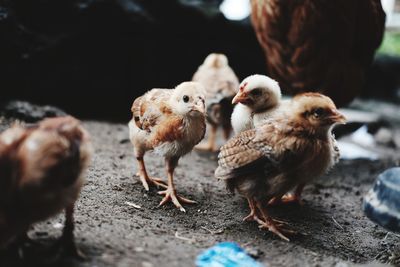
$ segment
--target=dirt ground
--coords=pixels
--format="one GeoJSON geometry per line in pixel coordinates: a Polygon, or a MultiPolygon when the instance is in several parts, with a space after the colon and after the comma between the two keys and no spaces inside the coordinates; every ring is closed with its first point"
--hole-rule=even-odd
{"type": "MultiPolygon", "coordinates": [[[[161,197],[154,188],[147,193],[138,181],[132,146],[128,140],[127,125],[101,122],[85,121],[84,125],[92,135],[95,151],[92,163],[87,173],[87,180],[76,209],[76,239],[78,245],[89,259],[82,262],[66,259],[61,259],[46,265],[83,267],[88,266],[144,266],[194,266],[195,257],[208,247],[223,241],[236,241],[267,266],[351,266],[355,263],[377,265],[381,263],[400,264],[400,236],[390,233],[375,225],[364,216],[361,210],[362,196],[368,191],[378,174],[387,168],[399,165],[400,153],[395,153],[378,161],[358,160],[341,161],[332,171],[304,189],[304,206],[275,207],[272,212],[276,217],[288,221],[292,229],[297,230],[300,234],[291,238],[290,242],[283,241],[264,230],[260,230],[255,223],[241,221],[249,212],[246,201],[239,196],[227,193],[223,183],[212,177],[216,164],[216,154],[193,152],[182,159],[176,171],[176,183],[178,192],[195,200],[199,203],[185,206],[187,213],[182,213],[171,204],[157,209],[161,197]],[[136,208],[126,203],[141,206],[136,208]]],[[[28,235],[44,246],[51,246],[61,234],[60,223],[64,222],[61,215],[45,222],[35,225],[28,235]]],[[[49,262],[40,254],[33,254],[23,262],[17,262],[9,257],[0,257],[0,266],[45,266],[44,262],[49,262]]],[[[163,159],[149,152],[146,159],[149,172],[155,177],[165,177],[163,159]]]]}

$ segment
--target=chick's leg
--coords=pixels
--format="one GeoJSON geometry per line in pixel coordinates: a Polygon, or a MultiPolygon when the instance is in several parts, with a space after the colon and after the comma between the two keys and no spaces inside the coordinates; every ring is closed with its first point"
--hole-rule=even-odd
{"type": "Polygon", "coordinates": [[[299,184],[296,188],[293,194],[284,195],[281,199],[282,204],[283,203],[287,203],[302,204],[301,198],[302,192],[304,188],[305,184],[299,184]]]}
{"type": "Polygon", "coordinates": [[[273,219],[268,215],[265,207],[264,207],[262,202],[258,201],[256,201],[256,205],[259,210],[261,214],[262,220],[258,220],[256,221],[260,224],[259,226],[260,228],[267,229],[271,232],[277,235],[282,239],[286,241],[290,241],[282,232],[286,233],[287,234],[294,234],[297,232],[287,229],[281,227],[286,224],[285,222],[273,219]]]}
{"type": "Polygon", "coordinates": [[[213,152],[217,151],[216,144],[216,138],[217,130],[217,126],[208,124],[210,125],[210,130],[207,143],[203,143],[199,144],[195,147],[196,150],[205,151],[209,151],[213,152]]]}
{"type": "Polygon", "coordinates": [[[257,212],[257,208],[255,202],[252,198],[247,198],[247,199],[249,206],[250,210],[250,214],[243,218],[243,221],[250,221],[255,220],[253,221],[258,221],[259,219],[257,212]]]}
{"type": "Polygon", "coordinates": [[[141,156],[137,156],[136,158],[138,162],[138,166],[139,170],[137,175],[139,176],[144,188],[145,188],[146,191],[149,191],[149,184],[152,185],[163,188],[167,188],[167,185],[166,187],[165,182],[158,178],[150,177],[148,176],[145,165],[143,155],[139,155],[141,156]]]}
{"type": "Polygon", "coordinates": [[[297,204],[301,205],[302,204],[301,197],[302,192],[304,188],[305,184],[299,184],[296,188],[294,192],[294,194],[286,194],[286,195],[273,198],[268,204],[272,206],[274,205],[289,204],[297,204]]]}
{"type": "Polygon", "coordinates": [[[231,134],[232,129],[231,125],[224,125],[223,128],[223,135],[225,140],[227,141],[229,138],[231,134]]]}
{"type": "Polygon", "coordinates": [[[23,260],[26,258],[26,254],[29,254],[29,248],[33,246],[40,246],[40,243],[30,239],[27,233],[28,229],[20,234],[9,244],[4,248],[0,248],[0,256],[1,258],[3,254],[9,256],[14,257],[14,256],[19,259],[23,260]]]}
{"type": "Polygon", "coordinates": [[[185,210],[181,204],[180,202],[188,204],[192,204],[196,203],[196,202],[183,197],[176,194],[176,191],[173,179],[173,174],[174,170],[177,165],[179,158],[166,158],[166,167],[168,179],[168,186],[166,190],[158,192],[160,193],[158,194],[165,195],[161,202],[160,202],[159,206],[161,206],[168,202],[168,201],[172,201],[174,205],[182,211],[185,212],[185,210]]]}
{"type": "Polygon", "coordinates": [[[75,226],[74,221],[74,204],[72,204],[65,209],[65,222],[62,235],[58,242],[57,241],[56,247],[58,250],[59,255],[63,256],[72,257],[82,260],[86,259],[86,257],[76,246],[74,234],[74,230],[75,226]]]}

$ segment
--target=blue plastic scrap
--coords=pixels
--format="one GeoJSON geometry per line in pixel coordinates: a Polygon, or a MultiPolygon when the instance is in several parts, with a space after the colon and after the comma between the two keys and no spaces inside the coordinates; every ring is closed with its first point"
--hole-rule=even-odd
{"type": "Polygon", "coordinates": [[[396,167],[387,170],[378,176],[378,178],[374,186],[367,194],[364,199],[363,206],[364,212],[368,218],[390,231],[396,232],[400,232],[400,168],[396,167]]]}
{"type": "Polygon", "coordinates": [[[240,246],[235,243],[231,242],[224,242],[216,245],[208,249],[198,256],[196,260],[196,266],[199,267],[264,267],[248,255],[246,253],[240,246]]]}

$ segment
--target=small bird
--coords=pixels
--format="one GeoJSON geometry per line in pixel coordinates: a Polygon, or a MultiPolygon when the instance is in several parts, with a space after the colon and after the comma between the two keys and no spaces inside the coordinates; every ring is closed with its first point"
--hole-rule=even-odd
{"type": "Polygon", "coordinates": [[[195,202],[181,196],[177,195],[173,179],[174,170],[178,163],[180,157],[190,152],[204,137],[206,128],[205,109],[205,89],[200,83],[194,82],[183,82],[174,89],[152,89],[134,101],[131,110],[133,114],[133,118],[129,123],[130,139],[134,147],[135,156],[138,162],[139,168],[138,174],[145,189],[149,191],[149,184],[167,189],[158,193],[164,196],[159,206],[160,206],[171,200],[175,206],[184,212],[185,210],[180,202],[191,204],[195,202]],[[168,180],[167,187],[161,179],[149,177],[146,170],[144,162],[144,155],[148,150],[153,150],[165,158],[165,162],[168,180]]]}
{"type": "Polygon", "coordinates": [[[334,165],[334,156],[331,130],[333,125],[345,122],[345,117],[339,113],[331,99],[319,93],[304,93],[293,98],[289,106],[290,110],[284,114],[279,114],[265,121],[263,125],[239,134],[227,142],[221,149],[218,162],[219,165],[215,172],[216,178],[225,180],[228,189],[232,191],[236,190],[243,196],[247,198],[251,212],[244,220],[253,220],[260,224],[260,228],[265,228],[287,241],[290,240],[281,232],[292,233],[292,231],[282,228],[282,223],[270,217],[265,205],[274,198],[279,199],[290,190],[296,187],[301,188],[314,179],[322,175],[334,165]]]}
{"type": "Polygon", "coordinates": [[[264,75],[255,74],[244,79],[239,86],[239,91],[233,99],[231,104],[237,104],[232,114],[231,121],[233,128],[235,134],[254,128],[256,125],[260,124],[277,110],[281,103],[281,91],[278,83],[274,80],[264,75]]]}
{"type": "Polygon", "coordinates": [[[81,257],[83,256],[76,246],[74,240],[74,206],[82,187],[84,181],[83,174],[89,163],[92,151],[89,135],[75,118],[68,116],[45,119],[35,126],[27,127],[15,125],[0,134],[0,247],[7,247],[16,242],[27,242],[27,232],[32,224],[45,220],[65,209],[65,224],[62,236],[58,243],[60,251],[67,255],[81,257]]]}
{"type": "MultiPolygon", "coordinates": [[[[271,117],[285,114],[290,109],[289,106],[291,102],[289,99],[285,100],[281,99],[281,91],[278,83],[274,80],[264,75],[255,74],[248,77],[241,82],[239,91],[232,101],[233,104],[237,104],[232,115],[232,123],[235,134],[258,127],[271,117]]],[[[287,204],[293,203],[296,204],[301,204],[301,196],[303,188],[304,187],[300,186],[295,190],[294,194],[286,194],[280,199],[274,198],[270,201],[270,205],[287,204]]],[[[332,133],[332,146],[335,164],[339,161],[340,153],[336,141],[332,133]]]]}
{"type": "Polygon", "coordinates": [[[195,147],[196,149],[208,151],[217,151],[216,144],[216,139],[217,127],[222,126],[224,137],[227,141],[229,139],[232,127],[230,119],[233,109],[231,102],[238,90],[239,82],[237,77],[229,65],[227,57],[223,54],[212,53],[206,57],[205,61],[197,70],[192,79],[194,81],[199,82],[205,87],[206,91],[207,107],[207,121],[211,128],[209,133],[208,142],[205,144],[200,144],[195,147]]]}

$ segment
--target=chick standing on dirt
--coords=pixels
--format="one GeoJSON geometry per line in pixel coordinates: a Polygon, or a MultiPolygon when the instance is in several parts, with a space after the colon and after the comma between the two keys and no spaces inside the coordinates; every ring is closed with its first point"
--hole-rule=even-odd
{"type": "Polygon", "coordinates": [[[71,117],[58,117],[44,120],[34,127],[24,128],[20,126],[14,126],[3,132],[0,136],[0,248],[14,242],[25,241],[27,231],[32,224],[46,219],[65,209],[65,224],[62,236],[59,243],[61,252],[78,257],[82,256],[74,243],[74,221],[73,217],[74,205],[79,195],[84,180],[82,174],[88,165],[92,151],[88,133],[82,127],[79,121],[71,117]]]}
{"type": "Polygon", "coordinates": [[[140,179],[145,189],[149,191],[149,184],[163,187],[167,189],[158,193],[166,196],[161,201],[160,206],[171,200],[181,211],[185,211],[180,202],[187,203],[195,203],[195,202],[176,194],[173,178],[173,173],[180,157],[190,152],[203,138],[206,130],[205,113],[205,93],[204,88],[200,83],[194,82],[183,82],[174,89],[153,89],[135,100],[132,106],[133,119],[129,122],[130,135],[130,139],[135,149],[135,155],[139,165],[139,173],[140,179]],[[165,158],[165,162],[168,180],[168,187],[158,178],[149,177],[146,171],[144,160],[145,151],[154,150],[160,154],[165,158]]]}
{"type": "Polygon", "coordinates": [[[240,133],[221,148],[218,162],[219,166],[215,172],[216,178],[224,180],[231,191],[237,190],[240,194],[247,198],[251,212],[244,220],[253,220],[260,224],[260,228],[265,228],[286,240],[290,240],[282,233],[292,233],[292,231],[281,228],[282,223],[270,217],[266,209],[266,204],[274,198],[279,199],[292,188],[297,187],[302,189],[305,184],[322,175],[334,165],[334,157],[331,130],[333,125],[337,123],[345,123],[345,117],[339,113],[330,98],[317,93],[304,93],[292,99],[286,114],[279,114],[265,121],[262,126],[240,133]]]}
{"type": "Polygon", "coordinates": [[[239,82],[234,72],[228,64],[228,60],[225,55],[213,53],[206,57],[205,61],[198,69],[194,75],[192,80],[201,83],[206,88],[207,108],[207,120],[210,126],[210,131],[207,144],[198,144],[195,149],[210,151],[216,151],[216,136],[217,128],[221,125],[226,141],[230,136],[231,130],[232,128],[230,120],[233,108],[231,102],[238,90],[239,82]]]}
{"type": "Polygon", "coordinates": [[[231,119],[232,124],[235,134],[237,134],[243,131],[251,129],[260,124],[277,110],[281,103],[281,91],[278,83],[274,80],[264,75],[257,75],[252,75],[243,80],[239,87],[239,91],[233,99],[231,104],[237,104],[234,109],[231,119]]]}

